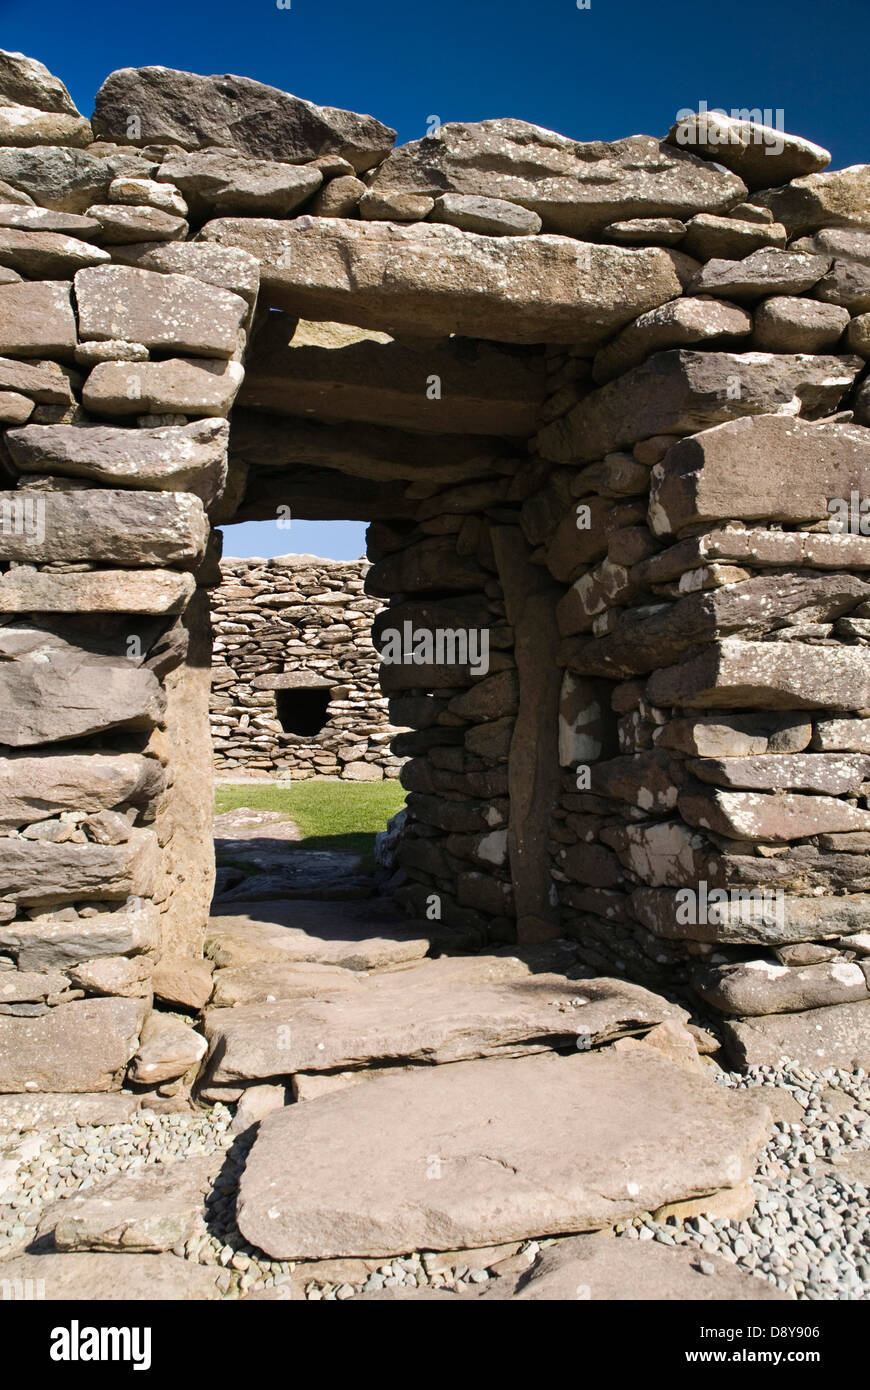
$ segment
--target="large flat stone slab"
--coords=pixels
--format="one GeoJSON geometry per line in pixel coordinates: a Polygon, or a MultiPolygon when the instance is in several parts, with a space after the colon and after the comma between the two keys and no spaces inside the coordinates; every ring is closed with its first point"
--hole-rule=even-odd
{"type": "Polygon", "coordinates": [[[55,753],[8,754],[0,763],[0,827],[17,828],[72,810],[94,812],[126,805],[140,805],[158,795],[165,784],[165,773],[157,760],[130,753],[53,754],[55,753]]]}
{"type": "Polygon", "coordinates": [[[480,957],[427,960],[410,969],[365,978],[360,988],[312,999],[250,1004],[207,1010],[204,1028],[212,1049],[207,1083],[222,1085],[296,1072],[333,1071],[379,1063],[449,1063],[482,1057],[517,1056],[570,1045],[599,1046],[620,1036],[645,1030],[669,1017],[687,1022],[688,1014],[646,990],[622,981],[596,978],[572,981],[553,973],[534,974],[516,957],[480,957]]]}
{"type": "Polygon", "coordinates": [[[256,409],[339,422],[353,420],[405,429],[436,432],[530,436],[535,430],[545,388],[543,355],[538,352],[504,348],[485,342],[448,341],[427,346],[424,352],[396,341],[380,341],[342,325],[298,323],[292,316],[272,312],[255,340],[245,362],[245,377],[238,404],[256,409]],[[437,397],[426,388],[434,374],[440,381],[437,397]]]}
{"type": "Polygon", "coordinates": [[[76,1124],[83,1126],[94,1125],[118,1124],[130,1121],[140,1107],[140,1097],[128,1093],[66,1093],[10,1094],[0,1095],[0,1134],[76,1124]]]}
{"type": "Polygon", "coordinates": [[[793,1013],[785,1013],[721,1022],[727,1051],[741,1066],[776,1065],[785,1057],[816,1070],[832,1067],[850,1070],[870,1067],[870,1001],[858,1001],[793,1013]]]}
{"type": "Polygon", "coordinates": [[[265,962],[314,962],[365,971],[399,966],[425,957],[430,945],[429,939],[405,924],[395,911],[373,908],[366,903],[344,902],[340,904],[316,901],[297,900],[285,904],[271,901],[230,903],[216,907],[206,931],[206,953],[219,968],[265,962]]]}
{"type": "Polygon", "coordinates": [[[0,492],[0,514],[13,518],[13,523],[0,532],[0,559],[23,563],[92,562],[123,566],[175,566],[192,570],[204,554],[209,528],[200,498],[184,493],[160,493],[134,492],[113,488],[83,488],[67,492],[58,490],[37,494],[31,491],[0,492]]]}
{"type": "Polygon", "coordinates": [[[198,1217],[204,1216],[205,1199],[224,1161],[223,1152],[209,1155],[183,1158],[168,1162],[137,1167],[99,1182],[85,1192],[76,1193],[52,1205],[44,1214],[39,1226],[39,1236],[53,1234],[55,1247],[60,1251],[123,1251],[143,1254],[166,1251],[188,1239],[193,1232],[198,1217]]]}
{"type": "Polygon", "coordinates": [[[203,239],[248,250],[260,259],[262,292],[266,302],[306,318],[353,323],[362,327],[427,336],[454,334],[511,343],[568,342],[591,350],[632,318],[680,294],[680,285],[668,254],[660,249],[630,249],[585,243],[562,237],[489,237],[441,224],[402,224],[304,216],[289,221],[222,218],[205,225],[203,239]]]}
{"type": "Polygon", "coordinates": [[[67,917],[50,911],[4,923],[0,928],[0,949],[15,956],[20,970],[40,970],[65,969],[83,962],[91,962],[98,958],[140,954],[154,949],[159,943],[159,912],[154,902],[142,901],[113,912],[100,912],[88,917],[67,917]]]}
{"type": "Polygon", "coordinates": [[[16,1093],[35,1091],[58,1092],[96,1092],[117,1089],[128,1061],[135,1050],[146,1009],[145,1000],[120,998],[94,998],[57,1006],[41,1017],[27,1018],[0,1015],[0,1091],[16,1093]]]}
{"type": "Polygon", "coordinates": [[[410,1250],[471,1248],[551,1233],[569,1233],[606,1228],[632,1214],[738,1185],[749,1177],[769,1130],[769,1114],[757,1099],[731,1093],[644,1048],[622,1053],[611,1048],[594,1054],[469,1062],[384,1079],[371,1086],[352,1087],[265,1117],[241,1182],[237,1219],[245,1237],[277,1259],[401,1254],[410,1250]]]}
{"type": "Polygon", "coordinates": [[[0,1286],[9,1285],[14,1299],[18,1287],[37,1291],[19,1296],[39,1297],[49,1301],[75,1302],[114,1301],[186,1301],[216,1299],[222,1296],[216,1284],[221,1266],[205,1266],[167,1254],[147,1255],[87,1252],[23,1255],[0,1262],[0,1286]]]}

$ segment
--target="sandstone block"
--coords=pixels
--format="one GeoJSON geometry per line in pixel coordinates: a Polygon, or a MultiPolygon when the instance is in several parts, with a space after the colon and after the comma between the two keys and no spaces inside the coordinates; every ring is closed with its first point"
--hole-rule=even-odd
{"type": "Polygon", "coordinates": [[[142,343],[150,348],[207,357],[230,358],[238,347],[239,331],[246,314],[245,302],[237,295],[201,283],[189,275],[170,273],[161,274],[132,267],[112,265],[79,271],[74,280],[81,339],[123,339],[142,343]]]}
{"type": "Polygon", "coordinates": [[[0,352],[25,357],[70,357],[77,340],[76,322],[70,299],[71,284],[60,281],[30,281],[0,285],[0,352]]]}
{"type": "Polygon", "coordinates": [[[143,1000],[101,998],[83,1000],[59,1006],[36,1018],[18,1018],[0,1015],[0,1088],[3,1092],[48,1091],[99,1092],[115,1089],[136,1046],[145,1011],[143,1000]]]}

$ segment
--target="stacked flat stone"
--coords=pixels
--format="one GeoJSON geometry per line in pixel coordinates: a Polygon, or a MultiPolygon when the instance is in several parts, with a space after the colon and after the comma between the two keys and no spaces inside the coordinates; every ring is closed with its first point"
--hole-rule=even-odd
{"type": "Polygon", "coordinates": [[[216,773],[225,779],[240,774],[298,780],[320,775],[354,781],[375,781],[398,776],[402,761],[391,752],[390,741],[398,731],[389,722],[386,701],[378,687],[378,657],[371,640],[372,624],[381,604],[363,593],[368,561],[342,563],[305,555],[289,555],[267,560],[224,559],[221,564],[222,583],[212,591],[212,619],[215,632],[211,706],[211,723],[216,773]],[[275,693],[283,688],[304,689],[308,686],[329,691],[322,729],[309,737],[286,731],[279,717],[275,693]]]}
{"type": "Polygon", "coordinates": [[[489,631],[489,667],[384,665],[381,679],[411,795],[394,885],[412,910],[494,939],[575,935],[617,969],[657,969],[724,1012],[732,1045],[788,1052],[825,1040],[830,1064],[868,1055],[868,1002],[863,970],[868,820],[868,538],[859,531],[867,479],[870,168],[824,172],[830,156],[807,141],[744,123],[685,121],[668,135],[583,144],[512,119],[452,125],[392,151],[394,133],[372,117],[320,107],[245,79],[126,68],[103,84],[90,129],[42,65],[7,53],[0,71],[0,418],[8,483],[3,502],[4,787],[9,789],[0,946],[12,1002],[0,1003],[5,1090],[94,1090],[117,1086],[146,1034],[150,1050],[131,1075],[143,1083],[190,1061],[202,1041],[160,1049],[178,1021],[161,1011],[144,1028],[149,963],[198,954],[210,882],[207,634],[201,590],[218,580],[214,550],[205,562],[205,523],[294,515],[370,520],[368,593],[390,603],[374,629],[377,646],[391,624],[489,631]],[[677,921],[676,892],[783,889],[786,927],[677,921]],[[856,532],[830,533],[830,502],[855,494],[856,532]],[[107,921],[112,966],[99,969],[88,918],[107,921]],[[39,953],[71,928],[79,935],[75,961],[39,953]]]}

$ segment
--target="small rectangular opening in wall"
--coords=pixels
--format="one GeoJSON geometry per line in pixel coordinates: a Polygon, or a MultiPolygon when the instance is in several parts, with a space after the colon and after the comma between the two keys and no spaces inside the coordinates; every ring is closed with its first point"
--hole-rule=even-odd
{"type": "Polygon", "coordinates": [[[327,687],[276,689],[275,696],[277,717],[285,733],[308,737],[316,736],[324,727],[328,719],[328,708],[331,692],[327,687]]]}

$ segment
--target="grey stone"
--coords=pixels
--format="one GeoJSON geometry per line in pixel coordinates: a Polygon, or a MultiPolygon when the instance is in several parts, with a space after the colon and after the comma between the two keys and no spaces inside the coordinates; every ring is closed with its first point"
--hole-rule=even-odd
{"type": "Polygon", "coordinates": [[[126,567],[145,566],[171,566],[193,570],[204,554],[209,528],[200,498],[186,493],[155,493],[86,487],[68,492],[52,491],[35,494],[26,490],[0,493],[0,515],[13,519],[0,533],[0,559],[20,563],[89,562],[126,567]]]}
{"type": "Polygon", "coordinates": [[[267,905],[234,901],[215,910],[206,932],[206,953],[218,968],[270,962],[312,962],[340,966],[350,970],[368,971],[408,964],[427,955],[429,940],[393,912],[380,910],[367,903],[342,903],[339,911],[334,904],[299,900],[284,904],[273,902],[267,905]]]}
{"type": "Polygon", "coordinates": [[[808,255],[774,248],[757,250],[740,260],[717,259],[708,262],[691,282],[691,292],[695,294],[710,294],[742,302],[751,302],[770,295],[797,295],[809,290],[819,282],[829,268],[828,257],[808,255]]]}
{"type": "Polygon", "coordinates": [[[835,797],[784,792],[773,794],[705,788],[680,792],[678,803],[680,814],[688,824],[737,840],[767,843],[785,843],[823,833],[870,830],[870,813],[835,797]]]}
{"type": "Polygon", "coordinates": [[[186,352],[197,356],[230,358],[238,347],[239,331],[246,314],[246,304],[238,295],[209,286],[185,274],[161,273],[124,266],[105,266],[79,271],[74,280],[81,339],[106,340],[124,339],[166,352],[186,352]]]}
{"type": "Polygon", "coordinates": [[[27,195],[39,206],[61,212],[84,214],[93,202],[105,201],[111,181],[121,175],[149,178],[156,167],[154,163],[135,154],[110,153],[102,157],[85,150],[59,146],[41,146],[30,148],[14,148],[0,149],[0,180],[27,195]]]}
{"type": "Polygon", "coordinates": [[[79,269],[108,262],[111,258],[107,251],[70,236],[50,231],[3,228],[0,232],[0,263],[33,279],[68,279],[79,269]]]}
{"type": "Polygon", "coordinates": [[[860,965],[847,961],[820,963],[794,968],[776,964],[766,958],[696,972],[692,979],[693,989],[709,1004],[724,1014],[756,1016],[796,1012],[870,999],[870,985],[860,965]]]}
{"type": "Polygon", "coordinates": [[[52,632],[20,625],[0,628],[0,692],[0,742],[17,747],[83,736],[113,727],[143,730],[151,729],[163,713],[163,698],[159,683],[153,673],[121,656],[108,655],[68,642],[52,632]]]}
{"type": "Polygon", "coordinates": [[[429,220],[453,225],[465,230],[490,235],[531,235],[539,233],[542,228],[541,218],[535,213],[507,200],[458,193],[446,193],[435,199],[435,207],[429,215],[429,220]]]}
{"type": "Polygon", "coordinates": [[[851,315],[858,315],[870,310],[870,265],[850,260],[835,260],[831,268],[816,285],[812,291],[813,297],[827,304],[844,307],[851,315]]]}
{"type": "Polygon", "coordinates": [[[158,910],[152,902],[132,902],[116,911],[99,913],[85,917],[70,917],[50,911],[0,925],[0,946],[16,957],[19,969],[30,970],[64,969],[102,957],[139,954],[152,951],[158,946],[160,931],[158,910]]]}
{"type": "Polygon", "coordinates": [[[679,294],[679,284],[667,252],[659,249],[637,250],[578,243],[569,239],[486,237],[443,225],[427,224],[411,226],[303,216],[289,222],[254,219],[224,219],[208,223],[201,234],[206,241],[243,247],[259,257],[266,302],[309,318],[348,321],[360,326],[425,336],[451,333],[510,342],[565,342],[596,345],[631,318],[679,294]]]}
{"type": "Polygon", "coordinates": [[[752,334],[752,318],[747,312],[734,305],[710,299],[679,298],[645,313],[621,330],[614,339],[597,352],[593,365],[593,379],[599,384],[609,381],[642,362],[650,353],[695,342],[726,343],[752,334]]]}
{"type": "Polygon", "coordinates": [[[71,285],[66,282],[40,282],[13,283],[0,285],[0,353],[26,357],[52,357],[69,358],[77,341],[76,323],[71,302],[71,285]]]}
{"type": "Polygon", "coordinates": [[[0,202],[0,226],[21,231],[42,231],[87,241],[99,238],[100,224],[92,217],[74,213],[55,211],[31,205],[8,204],[0,202]]]}
{"type": "Polygon", "coordinates": [[[190,600],[196,587],[193,576],[165,569],[131,570],[104,569],[78,573],[38,571],[29,565],[19,565],[0,577],[0,613],[55,612],[84,613],[95,612],[114,613],[164,614],[181,612],[190,600]]]}
{"type": "MultiPolygon", "coordinates": [[[[769,791],[793,790],[826,793],[832,795],[855,795],[863,782],[870,780],[870,760],[862,754],[810,753],[772,753],[765,750],[762,756],[732,756],[725,756],[695,759],[689,762],[688,769],[695,777],[722,787],[769,791]]],[[[763,737],[757,741],[767,743],[767,739],[763,737]]]]}
{"type": "Polygon", "coordinates": [[[748,885],[737,883],[732,891],[723,889],[726,901],[707,902],[707,911],[696,921],[696,908],[703,904],[686,899],[700,899],[700,889],[647,887],[636,890],[630,896],[630,913],[656,936],[667,940],[758,945],[773,948],[796,942],[809,942],[840,933],[847,935],[861,932],[866,924],[866,896],[862,893],[824,897],[787,894],[778,902],[770,889],[758,887],[757,877],[748,885]]]}
{"type": "Polygon", "coordinates": [[[142,805],[158,795],[164,784],[164,773],[156,759],[130,753],[7,754],[0,765],[0,826],[11,828],[29,825],[70,810],[93,812],[129,805],[142,805]]]}
{"type": "Polygon", "coordinates": [[[0,50],[0,94],[5,102],[21,104],[32,107],[44,112],[54,112],[74,116],[79,114],[66,87],[46,66],[37,60],[17,52],[0,50]]]}
{"type": "Polygon", "coordinates": [[[128,205],[117,203],[93,203],[88,210],[89,216],[97,220],[101,229],[101,240],[107,245],[184,240],[188,231],[188,222],[182,217],[149,205],[128,205]]]}
{"type": "Polygon", "coordinates": [[[625,1055],[609,1049],[597,1054],[460,1063],[383,1079],[372,1086],[348,1087],[318,1100],[272,1113],[263,1121],[242,1178],[237,1214],[244,1237],[276,1258],[394,1255],[412,1249],[439,1250],[502,1243],[552,1230],[566,1232],[607,1227],[633,1213],[736,1184],[748,1177],[767,1131],[767,1112],[757,1102],[735,1096],[645,1048],[625,1055]],[[354,1191],[353,1216],[347,1210],[347,1191],[354,1191]]]}
{"type": "Polygon", "coordinates": [[[620,378],[587,395],[567,416],[546,426],[538,435],[538,446],[544,457],[558,463],[596,460],[613,451],[656,434],[691,434],[748,415],[783,415],[791,417],[799,413],[831,413],[850,388],[862,362],[857,358],[683,350],[661,351],[620,378]]]}
{"type": "Polygon", "coordinates": [[[0,1015],[0,1087],[4,1092],[46,1091],[94,1092],[116,1089],[127,1063],[135,1048],[145,1012],[143,1000],[101,998],[78,1001],[58,1006],[39,1018],[26,1019],[0,1015]]]}
{"type": "Polygon", "coordinates": [[[157,177],[180,187],[196,218],[240,214],[260,216],[287,217],[317,192],[324,179],[319,170],[297,164],[249,159],[231,152],[203,150],[191,153],[170,153],[161,166],[157,177]]]}
{"type": "Polygon", "coordinates": [[[108,1093],[15,1095],[9,1094],[0,1096],[0,1134],[31,1130],[37,1128],[74,1124],[87,1125],[123,1123],[130,1120],[139,1108],[139,1097],[127,1093],[108,1093]]]}
{"type": "Polygon", "coordinates": [[[697,212],[724,209],[742,196],[745,185],[736,176],[642,134],[613,142],[579,142],[520,120],[500,119],[469,123],[447,123],[425,138],[396,148],[376,171],[372,186],[379,191],[427,193],[435,197],[449,192],[508,200],[539,214],[545,230],[585,238],[617,220],[649,216],[683,217],[697,212]]]}
{"type": "Polygon", "coordinates": [[[850,166],[835,172],[811,173],[778,187],[770,188],[755,195],[753,202],[770,210],[776,220],[786,225],[791,237],[824,228],[866,227],[870,221],[870,164],[850,166]]]}
{"type": "Polygon", "coordinates": [[[176,357],[157,362],[137,363],[107,362],[96,365],[85,382],[82,393],[82,403],[92,414],[118,417],[148,414],[180,414],[211,418],[226,418],[244,376],[240,362],[176,357]]]}
{"type": "Polygon", "coordinates": [[[764,709],[861,709],[870,707],[870,674],[864,652],[857,648],[799,646],[793,643],[774,643],[728,639],[708,644],[697,656],[690,655],[672,666],[654,673],[647,683],[647,695],[655,706],[679,705],[692,708],[741,706],[764,709]]]}
{"type": "Polygon", "coordinates": [[[714,110],[705,110],[684,116],[673,126],[667,138],[670,143],[696,152],[738,173],[749,188],[770,188],[826,168],[832,157],[827,150],[801,137],[789,134],[779,128],[766,125],[754,117],[765,113],[748,111],[730,115],[714,110]]]}
{"type": "Polygon", "coordinates": [[[741,1066],[777,1065],[784,1056],[816,1071],[829,1067],[841,1067],[851,1071],[858,1067],[866,1069],[870,1060],[870,1002],[856,1002],[820,1009],[726,1022],[722,1025],[728,1051],[741,1066]]]}
{"type": "Polygon", "coordinates": [[[161,491],[192,492],[208,506],[221,492],[226,476],[227,423],[222,420],[203,420],[183,426],[161,426],[133,431],[119,427],[92,425],[30,425],[7,432],[6,442],[16,468],[22,472],[88,478],[98,482],[161,491]]]}
{"type": "MultiPolygon", "coordinates": [[[[45,840],[7,837],[0,839],[0,895],[28,906],[49,906],[96,897],[107,900],[123,900],[132,895],[143,895],[152,891],[158,848],[153,831],[137,828],[126,843],[114,846],[91,843],[54,843],[45,840]]],[[[11,927],[0,927],[0,931],[11,932],[11,927]]]]}
{"type": "Polygon", "coordinates": [[[764,301],[756,310],[754,318],[754,342],[757,347],[766,351],[789,353],[815,353],[834,350],[850,321],[849,310],[832,304],[816,304],[805,298],[774,296],[764,301]]]}
{"type": "Polygon", "coordinates": [[[396,132],[372,117],[329,107],[320,107],[268,85],[231,74],[206,76],[155,66],[119,69],[107,78],[96,95],[93,125],[97,139],[129,141],[128,120],[132,113],[140,118],[139,132],[134,143],[179,145],[184,149],[200,149],[215,146],[229,147],[253,158],[301,163],[325,155],[341,155],[360,173],[378,163],[392,147],[396,132]]]}

